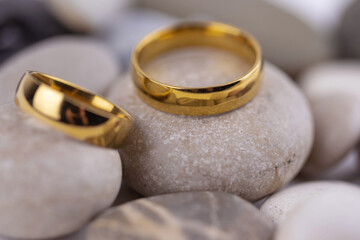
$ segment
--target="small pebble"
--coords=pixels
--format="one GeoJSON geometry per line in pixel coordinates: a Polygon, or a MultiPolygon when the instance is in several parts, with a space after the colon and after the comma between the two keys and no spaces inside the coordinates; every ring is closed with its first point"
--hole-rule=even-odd
{"type": "Polygon", "coordinates": [[[311,239],[322,240],[340,240],[344,239],[349,240],[356,240],[360,239],[360,230],[359,226],[360,220],[360,188],[354,185],[347,184],[350,186],[345,186],[341,188],[331,189],[322,193],[315,197],[306,201],[297,207],[290,211],[285,221],[282,221],[278,227],[275,236],[274,240],[307,240],[311,239]]]}
{"type": "Polygon", "coordinates": [[[311,181],[290,186],[276,193],[267,199],[261,207],[260,210],[265,214],[271,219],[273,223],[278,224],[282,222],[287,220],[289,213],[299,205],[306,201],[319,195],[330,190],[340,190],[348,188],[353,188],[353,185],[345,182],[335,181],[311,181]]]}
{"type": "Polygon", "coordinates": [[[355,146],[360,138],[360,61],[341,61],[337,61],[324,63],[317,65],[307,70],[299,80],[300,86],[308,98],[312,109],[315,125],[315,140],[313,149],[311,155],[304,168],[303,172],[308,175],[315,177],[319,174],[329,169],[341,161],[355,146]]]}

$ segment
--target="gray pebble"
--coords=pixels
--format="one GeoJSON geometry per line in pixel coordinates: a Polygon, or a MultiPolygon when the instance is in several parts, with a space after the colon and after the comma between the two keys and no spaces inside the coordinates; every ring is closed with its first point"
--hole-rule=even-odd
{"type": "Polygon", "coordinates": [[[112,239],[135,240],[145,239],[160,240],[170,239],[175,240],[198,240],[202,239],[207,240],[233,240],[237,239],[252,240],[271,240],[273,228],[268,219],[261,214],[256,208],[249,203],[236,196],[224,193],[200,192],[189,192],[187,193],[167,194],[139,200],[108,210],[91,223],[88,230],[87,240],[108,240],[112,239]]]}

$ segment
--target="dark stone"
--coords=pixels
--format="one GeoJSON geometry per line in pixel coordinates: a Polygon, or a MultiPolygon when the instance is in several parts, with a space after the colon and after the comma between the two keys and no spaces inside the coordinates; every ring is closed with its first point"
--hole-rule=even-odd
{"type": "Polygon", "coordinates": [[[39,40],[64,33],[70,33],[70,31],[59,23],[51,14],[43,2],[34,0],[2,0],[0,3],[0,63],[13,53],[39,40]]]}
{"type": "Polygon", "coordinates": [[[360,2],[359,0],[351,4],[345,12],[342,18],[339,29],[339,39],[341,50],[341,54],[343,57],[360,58],[360,29],[359,25],[360,21],[360,2]]]}

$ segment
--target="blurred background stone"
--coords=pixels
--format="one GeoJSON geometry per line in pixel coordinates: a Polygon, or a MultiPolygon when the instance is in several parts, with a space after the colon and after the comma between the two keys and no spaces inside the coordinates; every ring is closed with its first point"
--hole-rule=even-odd
{"type": "Polygon", "coordinates": [[[310,26],[311,28],[322,36],[329,40],[332,44],[336,44],[336,39],[337,29],[339,26],[341,18],[345,11],[355,0],[334,0],[330,1],[326,0],[319,0],[315,1],[311,0],[294,1],[282,0],[266,0],[273,4],[287,11],[300,19],[310,26]]]}
{"type": "Polygon", "coordinates": [[[53,36],[71,32],[56,20],[49,11],[42,1],[30,0],[0,0],[0,63],[15,52],[39,40],[53,36]]]}
{"type": "Polygon", "coordinates": [[[177,21],[178,19],[165,13],[151,9],[137,8],[133,8],[119,14],[118,14],[108,26],[98,33],[99,38],[104,40],[118,55],[124,67],[129,67],[131,54],[133,49],[139,41],[149,33],[159,28],[167,26],[177,21]]]}
{"type": "Polygon", "coordinates": [[[111,21],[113,16],[117,14],[121,10],[129,5],[133,1],[129,0],[105,0],[99,1],[77,0],[45,0],[44,2],[48,4],[49,7],[58,18],[61,21],[67,26],[75,31],[82,32],[91,32],[96,31],[111,21]]]}
{"type": "Polygon", "coordinates": [[[16,238],[33,239],[43,239],[57,237],[71,233],[83,227],[92,217],[112,204],[120,188],[122,173],[122,169],[120,159],[116,151],[89,145],[72,139],[42,123],[38,120],[22,112],[13,104],[1,104],[0,109],[0,193],[0,235],[16,238]]]}
{"type": "MultiPolygon", "coordinates": [[[[301,168],[309,154],[313,139],[313,129],[311,113],[304,96],[286,75],[270,64],[266,63],[260,92],[253,100],[244,106],[231,112],[214,116],[193,117],[168,114],[152,108],[143,102],[136,94],[130,77],[126,76],[114,86],[108,96],[115,102],[124,106],[137,120],[128,140],[120,151],[124,168],[124,180],[135,190],[146,196],[172,192],[204,190],[235,193],[248,200],[257,200],[274,191],[291,180],[301,168]]],[[[226,52],[193,47],[176,51],[153,61],[147,68],[150,76],[156,75],[159,81],[184,86],[209,86],[229,81],[242,74],[248,67],[241,59],[226,52]]]]}
{"type": "Polygon", "coordinates": [[[341,161],[355,146],[360,138],[360,61],[334,61],[320,64],[308,69],[299,80],[302,89],[308,98],[313,112],[315,124],[315,141],[312,153],[304,168],[304,174],[315,176],[329,169],[341,161]]]}
{"type": "Polygon", "coordinates": [[[258,39],[262,47],[265,58],[272,62],[288,73],[294,75],[315,63],[325,60],[333,56],[334,50],[332,45],[328,39],[305,22],[283,8],[278,6],[270,1],[260,0],[227,0],[223,1],[211,0],[199,0],[195,1],[189,0],[176,1],[162,0],[139,0],[140,4],[147,7],[152,7],[180,17],[194,17],[198,20],[202,15],[204,20],[219,21],[235,25],[248,31],[258,39]]]}
{"type": "Polygon", "coordinates": [[[304,240],[315,239],[338,240],[340,239],[355,240],[359,239],[360,233],[359,223],[360,221],[360,188],[354,185],[347,184],[347,186],[327,190],[302,203],[289,212],[286,221],[282,221],[278,226],[274,240],[304,240]]]}
{"type": "Polygon", "coordinates": [[[26,70],[34,70],[46,73],[66,80],[72,82],[97,93],[104,93],[111,82],[116,78],[119,73],[119,65],[114,55],[107,46],[98,41],[91,38],[70,36],[61,36],[42,41],[23,50],[10,58],[0,66],[0,103],[13,101],[16,87],[21,77],[26,70]]]}
{"type": "Polygon", "coordinates": [[[319,195],[326,191],[335,190],[333,191],[340,190],[350,188],[350,189],[354,188],[354,185],[345,182],[337,181],[311,181],[290,186],[274,194],[267,199],[262,205],[260,209],[263,213],[269,217],[274,224],[279,224],[284,221],[287,221],[287,218],[290,212],[306,201],[319,195]]]}
{"type": "Polygon", "coordinates": [[[356,147],[351,150],[350,150],[346,156],[339,160],[340,161],[333,166],[325,170],[317,172],[313,174],[308,175],[310,174],[304,175],[306,176],[300,175],[303,177],[307,180],[340,180],[349,181],[360,174],[360,162],[358,158],[359,154],[359,151],[357,147],[356,147]]]}
{"type": "Polygon", "coordinates": [[[190,192],[186,193],[182,193],[162,195],[131,202],[116,208],[110,209],[96,219],[90,224],[87,237],[86,239],[91,240],[130,239],[134,240],[147,239],[159,240],[168,239],[180,240],[201,239],[221,239],[225,240],[236,239],[268,240],[272,238],[272,233],[273,229],[268,219],[263,216],[254,206],[238,197],[228,194],[223,193],[201,192],[190,192]]]}
{"type": "Polygon", "coordinates": [[[340,44],[343,56],[348,57],[360,58],[360,30],[359,26],[360,18],[360,1],[358,0],[352,4],[348,7],[342,18],[340,26],[338,31],[340,44]]]}
{"type": "MultiPolygon", "coordinates": [[[[72,233],[66,236],[55,238],[51,238],[51,240],[85,240],[86,238],[86,234],[87,228],[85,227],[74,233],[72,233]]],[[[18,239],[1,236],[0,235],[0,240],[25,240],[23,239],[18,239]]],[[[31,239],[34,240],[46,240],[44,239],[31,239]]]]}

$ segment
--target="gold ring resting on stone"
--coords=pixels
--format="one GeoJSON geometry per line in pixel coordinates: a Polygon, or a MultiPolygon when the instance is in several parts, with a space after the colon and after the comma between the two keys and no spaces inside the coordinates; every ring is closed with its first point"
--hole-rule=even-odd
{"type": "Polygon", "coordinates": [[[60,131],[72,137],[85,142],[104,147],[118,149],[125,139],[131,128],[133,121],[133,117],[123,109],[108,101],[102,97],[95,94],[76,85],[55,77],[41,73],[32,71],[28,71],[22,77],[17,88],[15,100],[20,109],[39,119],[43,122],[60,131]]]}
{"type": "Polygon", "coordinates": [[[260,86],[263,60],[260,47],[256,40],[249,34],[235,27],[220,23],[210,22],[205,23],[183,23],[167,28],[153,32],[148,35],[140,41],[134,50],[132,57],[132,78],[141,99],[151,106],[159,110],[173,114],[190,115],[212,115],[230,111],[240,107],[252,99],[257,93],[260,86]],[[158,81],[152,78],[143,71],[143,67],[155,57],[165,52],[188,46],[209,46],[223,49],[240,55],[251,64],[251,68],[247,73],[232,81],[221,85],[198,88],[192,88],[169,85],[158,81]]]}

